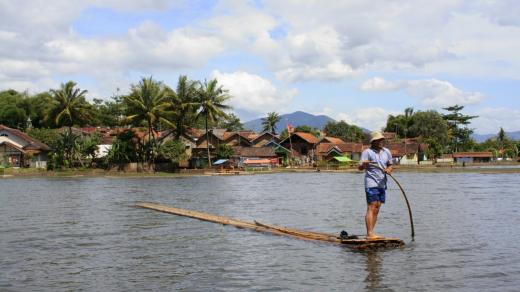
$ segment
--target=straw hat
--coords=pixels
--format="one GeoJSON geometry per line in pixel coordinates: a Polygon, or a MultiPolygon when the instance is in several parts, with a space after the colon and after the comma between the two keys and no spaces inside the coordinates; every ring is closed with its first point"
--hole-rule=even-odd
{"type": "Polygon", "coordinates": [[[374,141],[382,139],[386,139],[385,138],[381,132],[377,131],[373,132],[371,134],[370,144],[371,143],[374,141]]]}

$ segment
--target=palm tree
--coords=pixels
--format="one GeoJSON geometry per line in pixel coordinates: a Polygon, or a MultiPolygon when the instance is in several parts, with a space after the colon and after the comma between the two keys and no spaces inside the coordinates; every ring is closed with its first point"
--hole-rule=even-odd
{"type": "Polygon", "coordinates": [[[262,118],[262,123],[263,127],[262,131],[265,132],[269,132],[273,134],[273,135],[276,134],[276,125],[281,119],[281,118],[278,113],[274,112],[269,112],[266,118],[262,118]]]}
{"type": "Polygon", "coordinates": [[[175,129],[175,124],[171,121],[172,115],[172,104],[170,98],[173,92],[166,86],[162,82],[156,81],[150,78],[144,78],[136,85],[132,85],[130,95],[124,97],[124,102],[127,107],[127,115],[123,123],[136,125],[140,125],[144,122],[147,127],[148,133],[148,143],[146,153],[146,159],[151,163],[152,169],[154,164],[155,158],[154,150],[155,144],[155,137],[154,133],[157,129],[160,123],[175,129]]]}
{"type": "MultiPolygon", "coordinates": [[[[83,125],[87,123],[87,121],[91,120],[91,112],[90,105],[86,102],[85,97],[87,90],[82,90],[76,87],[76,83],[72,81],[60,84],[60,89],[51,89],[50,92],[52,99],[52,103],[45,115],[45,120],[51,124],[53,124],[58,127],[64,126],[68,127],[68,137],[72,137],[72,126],[76,124],[83,125]]],[[[68,145],[66,148],[65,155],[69,162],[72,162],[73,154],[73,145],[68,145]]],[[[73,140],[67,139],[68,142],[73,140]]]]}
{"type": "Polygon", "coordinates": [[[176,91],[173,96],[173,103],[175,107],[176,138],[178,139],[184,132],[186,126],[192,124],[199,106],[201,105],[196,102],[197,90],[197,83],[194,81],[188,80],[187,76],[181,75],[178,80],[176,91]]]}
{"type": "Polygon", "coordinates": [[[217,80],[213,79],[208,82],[206,80],[200,87],[198,91],[197,98],[198,103],[200,107],[200,110],[196,118],[204,116],[205,120],[205,126],[207,145],[208,164],[211,168],[211,160],[209,146],[209,142],[208,121],[214,122],[217,118],[226,115],[224,111],[231,108],[231,107],[223,103],[231,97],[228,93],[222,86],[218,86],[217,80]]]}

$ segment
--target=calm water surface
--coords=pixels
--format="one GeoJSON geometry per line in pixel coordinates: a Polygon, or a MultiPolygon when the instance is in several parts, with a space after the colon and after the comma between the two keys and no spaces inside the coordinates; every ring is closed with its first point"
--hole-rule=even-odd
{"type": "Polygon", "coordinates": [[[403,238],[407,243],[406,248],[366,252],[354,251],[342,246],[264,234],[133,207],[136,202],[149,201],[237,218],[312,230],[336,233],[343,229],[353,233],[363,232],[365,205],[361,174],[308,173],[221,177],[154,178],[56,178],[0,179],[0,291],[53,291],[74,290],[103,291],[153,290],[242,291],[246,290],[341,291],[381,290],[386,291],[518,291],[520,284],[519,174],[437,173],[397,173],[396,177],[406,190],[414,212],[416,239],[411,243],[406,206],[397,187],[391,182],[387,201],[382,210],[376,231],[381,234],[403,238]]]}

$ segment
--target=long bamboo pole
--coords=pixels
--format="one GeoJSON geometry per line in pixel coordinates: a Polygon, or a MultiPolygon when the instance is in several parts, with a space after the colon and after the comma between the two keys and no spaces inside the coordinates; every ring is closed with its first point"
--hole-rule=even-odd
{"type": "Polygon", "coordinates": [[[390,246],[403,246],[404,242],[397,238],[390,238],[372,239],[368,240],[363,238],[343,240],[337,236],[332,234],[317,232],[300,230],[284,227],[269,225],[256,221],[252,222],[237,220],[232,218],[194,211],[167,206],[160,204],[143,202],[135,205],[138,207],[155,210],[161,212],[183,216],[226,225],[231,225],[240,228],[250,229],[255,231],[269,233],[277,235],[289,236],[300,239],[322,241],[340,244],[345,244],[353,246],[356,248],[364,248],[390,246]]]}

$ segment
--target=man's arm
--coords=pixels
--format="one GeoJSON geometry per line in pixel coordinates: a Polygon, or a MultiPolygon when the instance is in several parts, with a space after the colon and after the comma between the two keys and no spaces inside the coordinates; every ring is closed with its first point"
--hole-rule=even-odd
{"type": "Polygon", "coordinates": [[[384,171],[385,173],[390,174],[393,170],[393,163],[392,165],[393,158],[389,149],[385,149],[386,153],[387,151],[388,159],[387,166],[384,171]]]}
{"type": "Polygon", "coordinates": [[[369,164],[369,159],[367,151],[366,150],[362,152],[360,159],[360,164],[358,166],[358,170],[363,170],[367,168],[369,164]]]}

